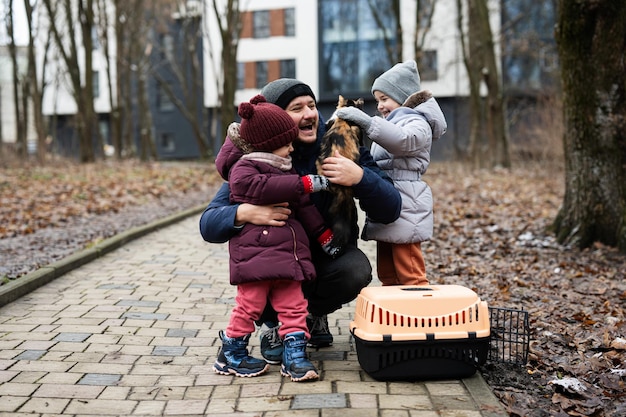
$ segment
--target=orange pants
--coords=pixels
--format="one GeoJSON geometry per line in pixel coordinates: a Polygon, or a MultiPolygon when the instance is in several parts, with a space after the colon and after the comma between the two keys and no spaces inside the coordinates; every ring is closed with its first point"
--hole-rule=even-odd
{"type": "Polygon", "coordinates": [[[426,277],[426,272],[424,259],[420,243],[398,244],[383,242],[377,242],[377,272],[379,279],[384,286],[393,285],[426,285],[429,283],[426,277]]]}

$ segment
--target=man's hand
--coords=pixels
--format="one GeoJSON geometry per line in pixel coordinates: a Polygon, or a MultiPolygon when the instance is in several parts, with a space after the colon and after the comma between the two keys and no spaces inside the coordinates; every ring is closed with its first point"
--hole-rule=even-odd
{"type": "Polygon", "coordinates": [[[336,150],[334,155],[325,159],[322,164],[322,174],[332,183],[345,186],[352,186],[359,183],[363,176],[363,169],[357,164],[351,160],[343,156],[336,150]]]}
{"type": "Polygon", "coordinates": [[[291,211],[288,207],[288,202],[273,205],[259,206],[246,203],[240,204],[237,210],[235,218],[235,226],[241,226],[246,223],[250,223],[256,225],[279,226],[283,226],[291,212],[291,211]]]}

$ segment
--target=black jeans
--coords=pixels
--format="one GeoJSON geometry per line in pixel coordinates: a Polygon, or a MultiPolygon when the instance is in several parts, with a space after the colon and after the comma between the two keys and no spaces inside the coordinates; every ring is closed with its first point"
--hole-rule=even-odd
{"type": "MultiPolygon", "coordinates": [[[[343,254],[335,260],[320,252],[313,251],[313,260],[316,270],[317,276],[316,280],[303,283],[303,292],[308,301],[308,312],[315,316],[327,315],[341,308],[343,304],[348,303],[355,299],[362,288],[366,287],[372,281],[372,267],[367,257],[361,250],[354,246],[348,246],[343,254]]],[[[271,305],[268,303],[257,324],[261,324],[265,322],[277,322],[277,316],[271,305]]]]}

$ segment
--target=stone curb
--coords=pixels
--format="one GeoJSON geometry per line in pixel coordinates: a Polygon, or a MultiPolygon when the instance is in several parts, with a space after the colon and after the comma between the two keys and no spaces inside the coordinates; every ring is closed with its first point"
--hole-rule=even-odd
{"type": "Polygon", "coordinates": [[[104,240],[93,246],[70,255],[58,261],[54,262],[0,286],[0,307],[9,303],[65,274],[110,252],[133,240],[182,220],[193,215],[201,213],[206,208],[206,204],[182,211],[147,224],[130,229],[104,240]]]}

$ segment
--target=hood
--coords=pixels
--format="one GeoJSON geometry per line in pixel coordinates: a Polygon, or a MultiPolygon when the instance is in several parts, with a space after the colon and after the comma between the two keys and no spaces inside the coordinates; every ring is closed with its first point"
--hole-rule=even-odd
{"type": "Polygon", "coordinates": [[[226,139],[220,150],[215,161],[215,165],[217,170],[224,180],[228,181],[229,172],[232,167],[241,157],[245,152],[237,146],[241,146],[242,142],[239,133],[239,123],[234,122],[228,127],[226,139]]]}
{"type": "Polygon", "coordinates": [[[433,141],[439,139],[447,130],[447,123],[444,115],[437,101],[432,97],[432,93],[426,90],[422,90],[415,93],[408,97],[403,106],[411,108],[423,115],[430,125],[433,133],[433,141]]]}

